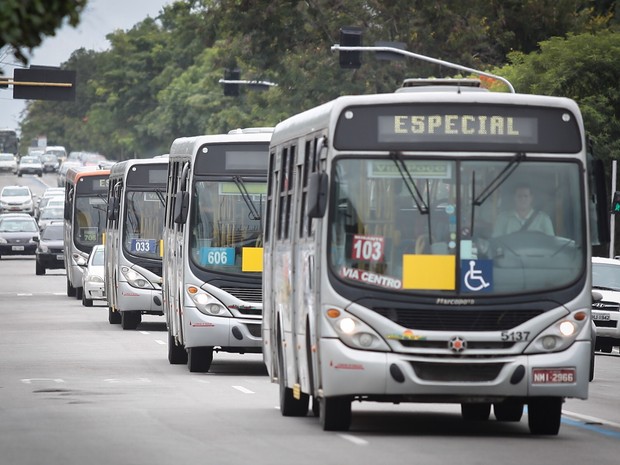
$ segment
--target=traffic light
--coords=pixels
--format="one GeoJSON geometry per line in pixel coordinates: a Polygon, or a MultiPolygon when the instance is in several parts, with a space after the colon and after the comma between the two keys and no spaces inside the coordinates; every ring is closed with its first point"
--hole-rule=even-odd
{"type": "Polygon", "coordinates": [[[240,69],[225,69],[224,78],[224,96],[239,96],[239,83],[226,83],[226,81],[240,81],[240,69]]]}
{"type": "MultiPolygon", "coordinates": [[[[362,29],[358,27],[342,27],[340,30],[340,46],[362,46],[362,29]]],[[[349,68],[356,69],[361,67],[361,51],[340,51],[339,56],[340,68],[349,68]]]]}
{"type": "Polygon", "coordinates": [[[620,214],[620,191],[615,191],[613,196],[611,213],[616,214],[616,215],[620,214]]]}

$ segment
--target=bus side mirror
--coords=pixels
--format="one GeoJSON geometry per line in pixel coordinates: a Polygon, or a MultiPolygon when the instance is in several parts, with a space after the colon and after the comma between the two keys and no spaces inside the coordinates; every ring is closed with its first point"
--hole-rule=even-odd
{"type": "Polygon", "coordinates": [[[328,175],[323,172],[318,172],[311,174],[308,186],[308,217],[313,218],[320,218],[324,216],[327,204],[328,182],[328,175]]]}
{"type": "Polygon", "coordinates": [[[187,218],[189,203],[189,193],[186,191],[181,191],[176,194],[174,209],[174,214],[173,219],[175,224],[184,224],[187,218]]]}

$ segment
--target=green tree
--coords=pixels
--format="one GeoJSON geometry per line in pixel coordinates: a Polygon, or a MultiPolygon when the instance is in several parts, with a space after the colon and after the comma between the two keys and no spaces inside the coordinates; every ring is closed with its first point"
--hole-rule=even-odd
{"type": "Polygon", "coordinates": [[[570,35],[566,38],[553,38],[540,43],[540,51],[527,54],[520,52],[514,52],[509,55],[510,64],[496,70],[496,73],[510,80],[518,92],[569,97],[575,100],[579,105],[583,115],[585,128],[594,144],[597,156],[603,159],[620,158],[620,60],[620,32],[604,31],[594,34],[570,35]]]}
{"type": "Polygon", "coordinates": [[[0,49],[6,45],[11,46],[14,56],[26,64],[28,60],[24,53],[26,48],[30,50],[41,44],[45,36],[54,35],[56,30],[62,25],[63,20],[67,18],[70,25],[75,26],[79,23],[79,17],[88,0],[3,0],[0,10],[0,49]]]}

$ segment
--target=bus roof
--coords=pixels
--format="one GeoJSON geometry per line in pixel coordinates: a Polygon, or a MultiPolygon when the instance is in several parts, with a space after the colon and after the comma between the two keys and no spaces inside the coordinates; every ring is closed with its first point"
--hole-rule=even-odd
{"type": "Polygon", "coordinates": [[[109,175],[111,179],[115,178],[123,177],[132,166],[141,165],[168,165],[168,157],[153,157],[155,158],[131,159],[118,162],[111,166],[109,175]]]}
{"type": "Polygon", "coordinates": [[[74,184],[81,178],[93,176],[109,176],[111,170],[107,169],[100,169],[94,166],[89,166],[87,167],[82,166],[78,167],[72,167],[67,170],[66,177],[66,182],[69,183],[74,184]]]}
{"type": "Polygon", "coordinates": [[[209,143],[213,144],[235,142],[270,142],[274,128],[247,128],[234,130],[226,134],[205,135],[190,137],[184,137],[175,139],[170,149],[169,158],[182,157],[190,157],[203,145],[209,143]]]}
{"type": "Polygon", "coordinates": [[[576,103],[570,98],[527,94],[492,92],[461,92],[460,86],[441,86],[442,91],[437,91],[437,88],[429,88],[426,92],[423,88],[419,88],[414,92],[401,92],[377,94],[342,96],[318,106],[292,116],[277,124],[271,142],[272,146],[306,135],[311,127],[315,131],[334,126],[340,114],[345,108],[353,106],[428,103],[440,103],[471,104],[482,103],[498,105],[520,105],[565,108],[581,119],[581,115],[576,103]]]}

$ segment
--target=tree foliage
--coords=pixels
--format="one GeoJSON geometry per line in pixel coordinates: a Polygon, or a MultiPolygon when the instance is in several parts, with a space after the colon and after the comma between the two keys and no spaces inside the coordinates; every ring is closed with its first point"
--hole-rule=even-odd
{"type": "Polygon", "coordinates": [[[0,9],[0,49],[6,45],[10,46],[16,58],[24,63],[28,61],[24,53],[26,49],[31,49],[41,44],[45,36],[54,35],[66,17],[70,25],[75,26],[79,23],[79,16],[86,4],[87,0],[2,0],[2,5],[0,9]]]}
{"type": "MultiPolygon", "coordinates": [[[[74,103],[31,102],[22,126],[22,141],[46,132],[49,140],[76,150],[95,150],[116,159],[166,153],[175,137],[227,131],[236,127],[273,125],[291,115],[344,94],[391,92],[407,77],[452,76],[455,70],[422,61],[378,61],[372,53],[363,54],[364,65],[358,70],[343,70],[338,67],[338,55],[329,48],[338,41],[341,26],[362,26],[366,46],[382,40],[403,42],[410,51],[480,69],[497,69],[519,83],[519,89],[526,90],[528,82],[537,83],[546,69],[529,63],[530,56],[552,62],[547,53],[560,53],[546,44],[566,45],[563,57],[556,60],[586,60],[585,49],[575,50],[572,58],[570,48],[577,37],[596,37],[605,32],[612,42],[615,1],[541,0],[469,0],[464,2],[409,0],[185,0],[166,5],[156,19],[146,19],[129,30],[110,33],[111,48],[103,52],[76,51],[64,67],[78,70],[78,100],[74,103]],[[243,86],[239,97],[224,96],[219,81],[230,68],[240,68],[243,79],[275,81],[279,86],[262,93],[243,86]]],[[[602,76],[589,93],[574,94],[580,103],[587,103],[588,125],[599,121],[597,140],[612,144],[611,137],[603,138],[606,111],[612,110],[611,96],[600,96],[603,90],[615,91],[616,82],[605,84],[602,76]]],[[[572,87],[531,88],[542,93],[572,92],[572,87]]],[[[581,70],[597,70],[596,55],[581,70]]]]}

